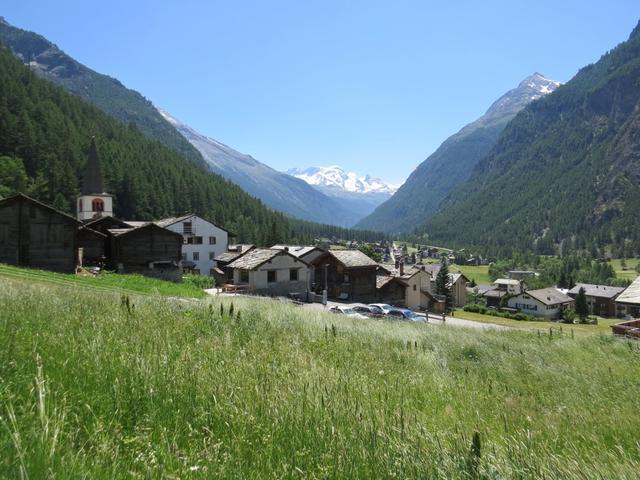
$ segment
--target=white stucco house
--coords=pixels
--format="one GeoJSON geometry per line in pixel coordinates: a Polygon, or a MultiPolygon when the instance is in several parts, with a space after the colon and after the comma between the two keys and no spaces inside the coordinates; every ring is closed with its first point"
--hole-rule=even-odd
{"type": "Polygon", "coordinates": [[[154,222],[158,225],[169,230],[183,235],[184,242],[182,248],[182,259],[184,270],[191,270],[196,274],[212,276],[216,265],[215,258],[227,251],[229,242],[230,232],[224,228],[194,214],[188,214],[180,216],[162,219],[154,222]]]}
{"type": "Polygon", "coordinates": [[[519,310],[523,313],[530,315],[544,318],[548,320],[554,320],[560,318],[561,312],[574,306],[574,300],[570,297],[566,295],[554,288],[547,288],[536,290],[529,290],[512,297],[508,301],[508,307],[519,310]]]}
{"type": "Polygon", "coordinates": [[[310,269],[308,264],[291,253],[286,249],[261,249],[257,248],[247,252],[236,260],[231,263],[226,267],[233,270],[233,283],[240,286],[246,285],[247,289],[257,294],[279,296],[294,293],[303,293],[308,291],[310,287],[310,269]]]}

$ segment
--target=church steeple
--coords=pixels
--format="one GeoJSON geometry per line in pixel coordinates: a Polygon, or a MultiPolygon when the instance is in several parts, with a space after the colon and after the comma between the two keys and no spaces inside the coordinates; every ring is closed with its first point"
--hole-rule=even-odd
{"type": "Polygon", "coordinates": [[[113,200],[111,195],[104,192],[104,187],[101,166],[94,137],[92,137],[88,155],[88,159],[81,187],[81,194],[78,198],[77,207],[78,219],[82,221],[90,220],[104,216],[113,216],[113,200]]]}
{"type": "Polygon", "coordinates": [[[92,137],[86,166],[82,184],[81,193],[84,195],[91,195],[104,193],[104,187],[101,166],[97,151],[95,140],[95,137],[92,137]]]}

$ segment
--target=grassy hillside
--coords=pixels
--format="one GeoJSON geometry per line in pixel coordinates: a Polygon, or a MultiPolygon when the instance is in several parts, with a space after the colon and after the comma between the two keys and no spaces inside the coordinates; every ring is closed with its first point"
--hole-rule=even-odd
{"type": "Polygon", "coordinates": [[[21,268],[0,264],[0,278],[4,277],[8,279],[19,279],[32,284],[57,285],[83,289],[90,292],[101,291],[143,295],[154,295],[189,298],[205,298],[207,294],[192,281],[193,275],[186,276],[182,283],[177,283],[156,279],[134,274],[123,275],[106,272],[94,277],[90,276],[82,276],[32,269],[21,268]]]}
{"type": "Polygon", "coordinates": [[[128,308],[119,293],[95,292],[4,277],[0,285],[0,478],[294,478],[622,478],[637,478],[639,417],[636,410],[640,386],[639,344],[617,340],[609,336],[543,337],[520,332],[482,332],[406,323],[350,320],[265,300],[233,299],[233,315],[228,300],[181,302],[167,298],[131,296],[128,308]]]}

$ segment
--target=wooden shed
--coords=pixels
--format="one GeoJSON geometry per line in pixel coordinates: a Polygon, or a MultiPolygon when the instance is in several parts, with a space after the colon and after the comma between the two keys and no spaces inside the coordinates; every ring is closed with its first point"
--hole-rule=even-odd
{"type": "Polygon", "coordinates": [[[19,194],[0,200],[0,262],[18,266],[37,268],[61,272],[74,272],[77,264],[77,232],[80,224],[75,218],[23,194],[19,194]]]}
{"type": "Polygon", "coordinates": [[[166,280],[181,281],[181,270],[180,266],[183,238],[181,234],[163,228],[153,223],[147,223],[140,226],[132,228],[109,229],[110,255],[108,261],[109,267],[120,273],[138,273],[147,276],[161,278],[166,280]]]}
{"type": "Polygon", "coordinates": [[[408,286],[407,282],[399,277],[388,275],[377,275],[376,280],[376,288],[377,302],[389,304],[395,306],[402,307],[406,306],[406,290],[408,286]]]}
{"type": "Polygon", "coordinates": [[[312,261],[315,268],[315,293],[321,294],[326,282],[329,298],[333,298],[361,302],[372,302],[376,300],[376,274],[380,267],[376,262],[363,253],[357,250],[329,250],[312,261]]]}

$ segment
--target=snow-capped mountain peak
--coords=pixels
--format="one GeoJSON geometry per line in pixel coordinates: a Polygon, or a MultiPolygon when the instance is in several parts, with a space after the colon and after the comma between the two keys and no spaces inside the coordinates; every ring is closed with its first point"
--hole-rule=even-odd
{"type": "Polygon", "coordinates": [[[366,194],[371,193],[383,193],[391,195],[397,190],[398,186],[385,183],[385,182],[378,178],[374,178],[369,175],[359,175],[354,172],[347,172],[337,165],[330,166],[319,166],[302,169],[295,168],[287,171],[288,174],[303,180],[311,185],[339,189],[349,192],[366,194]]]}

